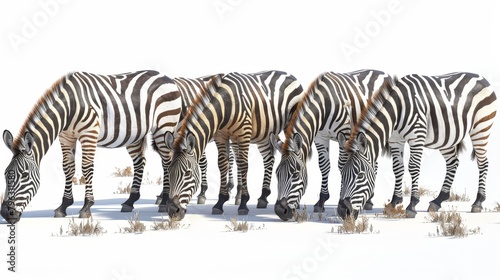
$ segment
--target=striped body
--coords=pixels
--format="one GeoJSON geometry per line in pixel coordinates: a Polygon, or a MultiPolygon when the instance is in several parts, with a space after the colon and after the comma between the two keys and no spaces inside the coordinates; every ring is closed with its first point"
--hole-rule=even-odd
{"type": "Polygon", "coordinates": [[[419,202],[418,183],[421,159],[424,147],[439,150],[446,161],[446,176],[439,196],[431,202],[430,210],[438,210],[442,202],[448,199],[450,190],[458,164],[458,154],[463,148],[464,137],[470,136],[473,149],[472,156],[476,158],[479,170],[479,180],[477,197],[472,206],[473,213],[481,211],[485,195],[485,186],[488,167],[487,152],[487,143],[497,106],[495,93],[489,83],[480,75],[469,73],[452,73],[447,75],[437,76],[409,75],[398,79],[394,85],[390,85],[371,101],[370,105],[359,121],[347,144],[350,155],[349,163],[342,172],[342,187],[339,208],[343,216],[350,212],[357,212],[373,193],[375,178],[366,179],[366,170],[371,168],[366,162],[373,163],[381,153],[383,147],[389,143],[396,180],[396,184],[392,204],[402,203],[402,179],[404,172],[403,155],[405,142],[409,144],[410,152],[409,170],[412,178],[412,186],[411,201],[407,209],[407,215],[415,217],[415,205],[419,202]]]}
{"type": "MultiPolygon", "coordinates": [[[[320,199],[315,205],[314,212],[324,211],[324,203],[329,198],[328,183],[328,178],[330,170],[330,141],[338,141],[339,137],[348,137],[351,132],[352,123],[357,120],[368,99],[386,82],[391,80],[390,76],[382,71],[372,70],[361,70],[348,73],[341,73],[327,72],[320,75],[315,79],[301,101],[291,121],[291,125],[286,132],[286,140],[282,143],[273,140],[276,147],[282,154],[281,161],[277,168],[276,173],[278,181],[278,197],[275,207],[276,214],[284,220],[292,219],[292,211],[298,208],[302,196],[305,192],[307,187],[307,167],[306,162],[310,155],[313,141],[318,151],[318,161],[322,176],[320,199]]],[[[346,160],[345,149],[340,144],[338,166],[341,170],[346,160]]]]}
{"type": "Polygon", "coordinates": [[[222,213],[222,206],[229,198],[226,175],[228,168],[227,151],[230,141],[235,152],[236,163],[238,168],[239,183],[241,183],[241,203],[239,209],[240,213],[248,212],[246,205],[249,198],[246,182],[248,167],[248,150],[250,143],[256,144],[263,157],[265,171],[262,194],[258,200],[267,205],[267,197],[270,193],[270,184],[274,159],[273,149],[269,142],[269,135],[283,130],[300,97],[302,90],[301,86],[292,75],[278,71],[268,71],[253,74],[231,73],[224,76],[217,86],[211,85],[210,90],[206,95],[197,100],[184,120],[179,130],[180,135],[174,140],[172,136],[167,138],[167,143],[174,151],[173,161],[170,167],[172,178],[170,196],[173,202],[169,211],[172,215],[178,213],[183,214],[192,195],[197,189],[199,182],[190,178],[197,178],[199,170],[198,162],[209,140],[213,138],[217,145],[219,153],[219,168],[221,172],[221,186],[218,203],[214,206],[213,213],[222,213]]]}
{"type": "MultiPolygon", "coordinates": [[[[15,155],[5,174],[12,172],[19,174],[29,173],[26,177],[33,178],[38,176],[41,159],[59,135],[63,156],[63,167],[66,178],[66,184],[62,204],[55,212],[55,216],[65,216],[67,207],[73,203],[72,182],[75,171],[75,152],[77,140],[82,144],[82,171],[86,184],[85,203],[80,213],[81,217],[88,216],[94,200],[92,188],[93,172],[93,163],[96,147],[115,148],[126,147],[134,162],[134,178],[131,196],[136,201],[139,197],[139,189],[145,162],[144,151],[147,134],[152,133],[154,143],[162,159],[165,177],[164,184],[168,183],[167,166],[170,160],[170,153],[164,142],[164,134],[176,128],[181,110],[181,100],[179,91],[171,79],[154,71],[142,71],[117,75],[100,75],[82,72],[71,73],[58,80],[35,105],[16,139],[8,131],[4,131],[4,141],[15,155]],[[19,154],[29,155],[36,169],[28,171],[22,166],[26,163],[16,159],[19,154]]],[[[7,217],[14,221],[19,219],[22,212],[38,188],[40,182],[35,180],[25,184],[25,180],[20,180],[8,188],[15,194],[11,199],[15,205],[14,217],[7,217]]],[[[2,216],[6,217],[4,210],[2,205],[2,216]]]]}

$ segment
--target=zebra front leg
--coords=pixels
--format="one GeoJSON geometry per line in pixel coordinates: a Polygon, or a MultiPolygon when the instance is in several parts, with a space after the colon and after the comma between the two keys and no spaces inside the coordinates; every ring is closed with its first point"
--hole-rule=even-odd
{"type": "Polygon", "coordinates": [[[249,141],[246,141],[238,145],[238,156],[236,157],[236,161],[240,177],[241,175],[241,202],[238,208],[238,215],[248,215],[249,211],[247,204],[250,198],[247,186],[248,162],[249,141]]]}
{"type": "MultiPolygon", "coordinates": [[[[82,164],[82,172],[86,183],[84,204],[79,213],[79,218],[89,218],[91,215],[90,207],[94,205],[93,186],[93,177],[94,165],[93,160],[94,162],[95,147],[94,150],[89,149],[88,151],[83,151],[82,164]]],[[[85,141],[81,141],[82,147],[87,146],[85,141]]]]}
{"type": "Polygon", "coordinates": [[[420,167],[423,150],[423,143],[420,142],[413,145],[410,144],[410,156],[408,168],[412,178],[412,186],[410,203],[406,209],[406,214],[408,218],[415,218],[416,214],[417,214],[416,209],[416,205],[420,202],[419,195],[418,186],[420,171],[420,167]]]}
{"type": "Polygon", "coordinates": [[[219,215],[224,213],[223,208],[224,203],[229,200],[229,188],[227,184],[227,176],[229,165],[228,155],[227,150],[227,146],[228,144],[226,140],[214,139],[218,150],[218,165],[220,173],[220,185],[219,198],[217,202],[212,209],[212,214],[219,215]]]}
{"type": "Polygon", "coordinates": [[[458,153],[458,149],[457,145],[452,147],[447,149],[440,150],[440,151],[445,159],[446,163],[446,174],[445,179],[443,183],[442,188],[437,198],[436,198],[429,203],[428,212],[434,212],[438,211],[441,207],[441,203],[449,199],[451,187],[459,164],[458,153]]]}
{"type": "Polygon", "coordinates": [[[140,189],[142,181],[144,168],[146,161],[144,154],[143,155],[145,141],[139,141],[139,142],[129,146],[127,146],[127,150],[129,154],[133,161],[133,181],[130,194],[128,199],[122,205],[121,212],[131,212],[134,208],[134,204],[140,197],[140,189]]]}
{"type": "MultiPolygon", "coordinates": [[[[329,153],[329,139],[318,139],[315,143],[318,153],[318,163],[322,176],[321,188],[318,202],[314,206],[314,212],[325,212],[325,203],[330,197],[329,193],[328,186],[329,175],[331,167],[329,153]]],[[[341,159],[343,159],[345,153],[343,148],[339,146],[339,170],[343,169],[342,168],[341,159]]]]}
{"type": "Polygon", "coordinates": [[[206,200],[206,194],[205,194],[208,188],[206,173],[207,173],[207,162],[206,153],[204,152],[199,162],[201,173],[201,179],[202,177],[201,185],[201,189],[199,194],[197,198],[197,204],[205,204],[206,200]]]}
{"type": "Polygon", "coordinates": [[[62,200],[62,204],[58,208],[54,210],[54,217],[66,217],[67,215],[66,209],[74,203],[72,188],[73,184],[73,179],[75,172],[75,159],[76,143],[77,139],[61,132],[60,137],[60,143],[63,156],[63,169],[65,176],[65,185],[64,194],[62,200]]]}
{"type": "Polygon", "coordinates": [[[392,142],[388,144],[390,145],[390,150],[392,161],[393,172],[395,177],[395,184],[393,196],[390,203],[395,208],[399,204],[403,203],[403,189],[402,191],[404,172],[405,172],[404,165],[404,146],[405,142],[400,143],[398,142],[392,142]]]}
{"type": "Polygon", "coordinates": [[[158,212],[161,213],[167,213],[168,211],[168,206],[170,190],[170,174],[168,170],[169,167],[172,160],[171,156],[167,153],[167,154],[160,154],[162,157],[162,164],[164,173],[163,180],[163,188],[161,196],[161,201],[158,207],[158,212]]]}
{"type": "Polygon", "coordinates": [[[262,191],[261,195],[258,199],[257,208],[267,208],[268,202],[267,197],[272,193],[270,188],[272,177],[272,173],[275,160],[273,147],[269,141],[264,145],[259,145],[258,147],[261,154],[263,158],[264,170],[264,175],[262,187],[262,191]]]}

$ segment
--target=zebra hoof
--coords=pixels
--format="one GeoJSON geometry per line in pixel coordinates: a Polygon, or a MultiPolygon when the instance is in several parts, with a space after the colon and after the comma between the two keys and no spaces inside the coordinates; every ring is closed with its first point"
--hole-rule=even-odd
{"type": "Polygon", "coordinates": [[[122,204],[121,212],[133,212],[131,211],[135,208],[134,207],[126,204],[122,204]]]}
{"type": "Polygon", "coordinates": [[[166,213],[168,212],[167,207],[167,205],[159,205],[158,210],[159,213],[166,213]]]}
{"type": "Polygon", "coordinates": [[[325,212],[325,208],[323,207],[318,206],[320,205],[314,205],[314,213],[321,213],[325,212]]]}
{"type": "Polygon", "coordinates": [[[198,196],[197,203],[198,204],[205,204],[206,202],[206,197],[204,196],[198,196]]]}
{"type": "Polygon", "coordinates": [[[249,210],[247,209],[238,209],[238,215],[247,215],[249,214],[249,210]]]}
{"type": "Polygon", "coordinates": [[[364,206],[364,210],[373,210],[373,203],[371,203],[367,202],[364,206]]]}
{"type": "Polygon", "coordinates": [[[241,203],[241,198],[235,198],[235,205],[240,205],[241,203]]]}
{"type": "Polygon", "coordinates": [[[409,218],[415,218],[417,214],[417,212],[413,210],[407,209],[406,210],[406,217],[409,218]]]}
{"type": "Polygon", "coordinates": [[[478,213],[482,212],[483,208],[484,207],[480,206],[473,205],[471,211],[473,213],[478,213]]]}
{"type": "Polygon", "coordinates": [[[155,203],[156,205],[160,205],[161,201],[162,201],[162,197],[161,196],[157,196],[155,203]]]}
{"type": "Polygon", "coordinates": [[[80,211],[79,216],[79,218],[89,218],[91,217],[91,213],[90,211],[88,212],[84,211],[80,211]]]}
{"type": "Polygon", "coordinates": [[[427,211],[430,212],[435,212],[439,211],[439,210],[441,207],[435,203],[431,202],[430,201],[429,206],[427,211]]]}
{"type": "Polygon", "coordinates": [[[223,210],[216,208],[212,208],[212,215],[221,215],[225,212],[223,210]]]}
{"type": "Polygon", "coordinates": [[[59,210],[55,210],[54,213],[54,217],[57,218],[62,218],[66,217],[67,214],[64,212],[59,210]]]}
{"type": "Polygon", "coordinates": [[[257,207],[258,208],[267,208],[268,202],[266,199],[259,198],[258,200],[257,207]]]}

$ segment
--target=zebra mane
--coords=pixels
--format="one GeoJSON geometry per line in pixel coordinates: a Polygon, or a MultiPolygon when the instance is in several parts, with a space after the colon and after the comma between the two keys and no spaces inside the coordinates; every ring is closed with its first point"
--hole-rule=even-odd
{"type": "MultiPolygon", "coordinates": [[[[358,120],[353,128],[350,136],[348,140],[345,145],[345,150],[350,153],[356,150],[356,136],[361,132],[365,133],[371,125],[376,115],[380,110],[383,106],[389,95],[393,84],[389,81],[385,81],[383,85],[376,91],[368,101],[366,105],[363,109],[358,120]]],[[[394,85],[397,81],[397,77],[394,77],[394,85]]],[[[384,151],[388,147],[384,147],[384,151]]]]}
{"type": "Polygon", "coordinates": [[[319,82],[328,72],[325,72],[311,82],[308,88],[304,93],[301,100],[297,104],[295,110],[292,115],[285,130],[285,140],[282,145],[282,150],[285,154],[288,151],[291,143],[291,140],[294,134],[294,127],[296,123],[299,119],[303,107],[308,104],[310,98],[315,89],[319,82]]]}
{"type": "Polygon", "coordinates": [[[184,140],[187,136],[186,133],[191,119],[195,118],[201,114],[203,110],[208,104],[210,101],[214,91],[216,90],[216,86],[221,82],[223,74],[218,74],[212,77],[208,83],[203,83],[201,91],[199,95],[193,100],[193,104],[190,105],[188,109],[184,118],[178,127],[177,132],[178,135],[174,141],[174,149],[178,150],[182,147],[184,140]]]}
{"type": "Polygon", "coordinates": [[[59,91],[61,87],[64,83],[74,72],[70,72],[57,80],[53,83],[51,87],[47,89],[43,95],[39,98],[28,115],[20,129],[17,136],[14,140],[12,146],[12,150],[19,150],[24,135],[29,129],[30,125],[34,123],[39,120],[44,112],[46,111],[47,107],[54,103],[54,97],[59,91]]]}

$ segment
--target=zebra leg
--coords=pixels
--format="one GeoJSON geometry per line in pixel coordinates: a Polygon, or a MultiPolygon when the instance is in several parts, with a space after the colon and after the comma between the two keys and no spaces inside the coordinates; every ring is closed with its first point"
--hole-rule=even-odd
{"type": "Polygon", "coordinates": [[[238,209],[238,215],[248,215],[249,211],[247,204],[250,198],[247,186],[248,162],[249,140],[239,144],[238,147],[238,154],[236,158],[236,161],[238,169],[241,182],[241,202],[238,209]]]}
{"type": "Polygon", "coordinates": [[[257,208],[267,208],[268,202],[267,198],[271,193],[270,185],[272,178],[272,173],[275,160],[274,154],[273,147],[269,141],[264,145],[259,145],[258,147],[263,159],[264,167],[264,177],[262,187],[262,191],[261,195],[258,199],[257,208]]]}
{"type": "Polygon", "coordinates": [[[446,163],[446,174],[445,179],[443,183],[442,188],[437,198],[436,198],[430,202],[428,209],[429,212],[434,212],[438,211],[441,207],[441,203],[449,199],[451,187],[459,164],[458,153],[458,146],[454,146],[449,148],[440,150],[440,151],[445,159],[446,163]]]}
{"type": "Polygon", "coordinates": [[[133,161],[133,181],[130,194],[128,200],[122,203],[122,207],[121,212],[131,212],[134,208],[134,204],[140,197],[140,189],[142,181],[144,169],[146,163],[146,159],[144,153],[145,145],[146,141],[142,140],[132,145],[126,147],[129,154],[133,161]]]}
{"type": "Polygon", "coordinates": [[[60,143],[62,151],[63,157],[63,169],[65,176],[65,187],[61,205],[56,209],[54,211],[54,217],[66,217],[67,213],[66,212],[67,208],[72,205],[74,201],[72,189],[73,183],[73,179],[75,172],[75,161],[76,143],[77,139],[61,132],[60,137],[60,143]]]}
{"type": "Polygon", "coordinates": [[[415,206],[420,202],[419,195],[418,186],[420,171],[420,167],[423,151],[423,141],[419,141],[412,144],[410,142],[410,155],[408,168],[412,178],[412,186],[410,203],[406,209],[406,214],[408,218],[415,218],[416,214],[417,214],[415,206]]]}
{"type": "MultiPolygon", "coordinates": [[[[328,183],[329,175],[331,167],[330,165],[329,150],[329,139],[324,140],[320,138],[320,141],[314,141],[318,152],[318,162],[322,177],[321,189],[318,202],[314,206],[314,212],[324,212],[325,210],[324,203],[330,198],[328,187],[328,183]]],[[[344,164],[341,163],[341,159],[343,158],[343,154],[345,154],[344,150],[339,145],[339,170],[341,170],[344,164]]]]}
{"type": "Polygon", "coordinates": [[[482,202],[484,202],[486,198],[485,188],[487,175],[488,171],[488,161],[485,150],[484,153],[480,154],[476,149],[476,147],[474,147],[475,151],[474,151],[476,158],[479,171],[479,184],[478,191],[475,202],[472,205],[471,212],[473,213],[477,213],[481,212],[483,208],[482,206],[482,202]]]}
{"type": "Polygon", "coordinates": [[[197,204],[205,204],[206,200],[206,194],[205,194],[208,188],[206,173],[207,173],[207,167],[208,163],[207,162],[206,153],[204,152],[201,158],[199,163],[200,167],[202,180],[201,185],[201,189],[199,194],[197,198],[197,204]]]}
{"type": "Polygon", "coordinates": [[[223,207],[224,203],[229,199],[229,189],[227,183],[227,175],[229,167],[229,163],[228,159],[227,148],[228,142],[223,140],[214,139],[218,150],[218,165],[220,173],[220,187],[219,198],[217,202],[212,209],[212,214],[224,214],[223,207]]]}
{"type": "Polygon", "coordinates": [[[392,161],[393,172],[395,177],[395,184],[393,196],[390,203],[394,207],[399,204],[403,203],[403,191],[402,187],[403,185],[403,179],[405,170],[404,169],[404,142],[394,142],[389,144],[390,146],[390,150],[392,161]]]}
{"type": "Polygon", "coordinates": [[[90,209],[93,204],[94,206],[93,183],[94,161],[95,153],[97,145],[97,140],[98,132],[93,130],[94,133],[80,138],[80,142],[82,147],[82,172],[86,183],[84,204],[80,211],[79,216],[81,218],[88,218],[92,215],[90,209]]]}

